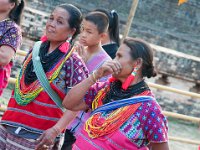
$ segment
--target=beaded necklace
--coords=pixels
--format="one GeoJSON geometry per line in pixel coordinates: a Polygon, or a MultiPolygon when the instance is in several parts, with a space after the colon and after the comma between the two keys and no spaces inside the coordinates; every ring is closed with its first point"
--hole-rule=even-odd
{"type": "MultiPolygon", "coordinates": [[[[14,96],[16,100],[16,102],[20,105],[26,105],[28,104],[38,96],[41,91],[43,91],[43,87],[40,85],[39,80],[37,80],[32,83],[28,85],[25,84],[25,81],[24,72],[29,62],[31,61],[32,57],[32,52],[25,61],[20,72],[18,77],[17,78],[15,87],[14,96]]],[[[74,49],[73,47],[71,51],[56,64],[55,65],[51,70],[46,73],[47,78],[49,81],[50,84],[59,74],[61,69],[66,61],[71,55],[74,49]]]]}
{"type": "MultiPolygon", "coordinates": [[[[91,116],[86,122],[85,126],[85,130],[90,138],[99,138],[105,135],[110,135],[113,133],[123,125],[134,113],[140,106],[143,103],[139,103],[135,104],[119,108],[115,110],[110,112],[106,112],[102,114],[101,113],[97,113],[91,116]]],[[[108,86],[99,91],[92,104],[92,110],[96,109],[98,107],[103,105],[103,99],[105,98],[106,94],[106,93],[110,91],[110,86],[108,86]]],[[[149,90],[146,90],[141,93],[142,94],[137,94],[141,96],[147,95],[151,92],[149,90]]]]}

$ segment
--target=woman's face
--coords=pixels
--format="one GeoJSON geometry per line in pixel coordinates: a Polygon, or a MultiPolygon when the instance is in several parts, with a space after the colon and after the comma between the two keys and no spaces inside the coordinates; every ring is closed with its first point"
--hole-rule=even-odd
{"type": "Polygon", "coordinates": [[[116,75],[116,74],[112,76],[118,79],[123,78],[125,79],[126,78],[131,74],[136,63],[137,62],[133,60],[130,53],[131,50],[130,49],[126,44],[122,44],[119,48],[116,54],[116,56],[114,60],[118,61],[121,64],[122,68],[119,74],[116,75]]]}
{"type": "Polygon", "coordinates": [[[10,1],[8,0],[0,0],[0,14],[2,12],[6,12],[12,10],[14,8],[15,4],[16,3],[10,3],[10,1]]]}
{"type": "Polygon", "coordinates": [[[46,24],[46,35],[49,41],[57,42],[61,42],[67,40],[68,37],[73,35],[75,29],[71,29],[69,24],[68,21],[70,17],[69,13],[64,9],[60,7],[57,7],[52,13],[49,18],[46,24]]]}

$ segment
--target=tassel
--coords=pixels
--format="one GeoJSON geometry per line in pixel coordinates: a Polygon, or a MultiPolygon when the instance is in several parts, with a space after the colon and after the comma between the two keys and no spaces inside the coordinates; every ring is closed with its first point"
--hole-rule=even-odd
{"type": "Polygon", "coordinates": [[[64,53],[68,53],[66,52],[68,51],[70,47],[70,43],[72,38],[71,34],[70,36],[69,34],[67,39],[66,42],[63,43],[59,48],[60,51],[64,53]]]}
{"type": "Polygon", "coordinates": [[[44,35],[39,39],[43,42],[46,42],[48,40],[46,35],[44,35]]]}
{"type": "Polygon", "coordinates": [[[137,66],[135,69],[134,67],[133,73],[132,71],[131,75],[128,76],[128,77],[122,85],[122,89],[125,90],[127,90],[130,85],[134,80],[138,70],[137,66]]]}
{"type": "Polygon", "coordinates": [[[132,82],[133,80],[134,82],[135,76],[131,75],[129,76],[128,77],[124,83],[123,82],[122,88],[123,90],[127,90],[127,89],[132,82]]]}
{"type": "Polygon", "coordinates": [[[67,41],[63,43],[59,48],[60,51],[64,53],[68,53],[66,52],[68,51],[70,47],[70,43],[67,41]]]}
{"type": "Polygon", "coordinates": [[[110,77],[109,80],[110,83],[116,81],[117,79],[113,77],[110,77]]]}
{"type": "MultiPolygon", "coordinates": [[[[66,53],[69,49],[70,47],[70,43],[67,41],[63,43],[59,48],[60,51],[64,53],[66,53]]],[[[43,42],[46,42],[48,39],[46,35],[44,35],[39,39],[43,42]]]]}

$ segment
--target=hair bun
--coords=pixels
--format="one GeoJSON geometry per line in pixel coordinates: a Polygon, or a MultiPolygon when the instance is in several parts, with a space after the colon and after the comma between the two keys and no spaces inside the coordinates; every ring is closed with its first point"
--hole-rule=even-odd
{"type": "Polygon", "coordinates": [[[146,76],[148,78],[154,77],[158,74],[157,73],[154,66],[149,66],[151,67],[146,68],[145,72],[143,72],[143,76],[145,77],[146,76]]]}

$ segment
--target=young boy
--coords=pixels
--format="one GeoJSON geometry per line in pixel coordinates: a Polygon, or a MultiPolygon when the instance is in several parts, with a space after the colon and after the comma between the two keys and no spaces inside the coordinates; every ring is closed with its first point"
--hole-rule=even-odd
{"type": "MultiPolygon", "coordinates": [[[[92,12],[88,14],[87,14],[84,19],[82,23],[82,28],[81,33],[79,37],[79,43],[77,49],[77,50],[79,54],[85,62],[88,69],[90,73],[91,73],[103,64],[106,60],[110,60],[111,59],[110,57],[105,51],[102,47],[101,41],[106,35],[106,33],[108,29],[109,22],[108,18],[104,13],[98,12],[92,12]]],[[[106,79],[104,78],[100,80],[103,81],[106,79]]]]}

